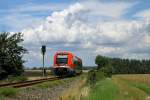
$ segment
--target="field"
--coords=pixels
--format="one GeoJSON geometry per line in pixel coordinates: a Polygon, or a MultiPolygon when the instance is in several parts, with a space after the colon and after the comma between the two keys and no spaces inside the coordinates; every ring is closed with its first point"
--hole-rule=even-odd
{"type": "MultiPolygon", "coordinates": [[[[25,69],[24,76],[28,77],[29,80],[33,80],[36,79],[44,77],[43,76],[42,70],[26,70],[25,69]]],[[[46,75],[47,77],[51,77],[52,75],[52,74],[50,70],[46,70],[46,75]]]]}
{"type": "MultiPolygon", "coordinates": [[[[17,82],[23,81],[30,80],[40,79],[44,77],[43,76],[42,70],[25,70],[25,71],[22,76],[18,76],[16,77],[12,76],[8,76],[8,78],[3,80],[0,80],[1,85],[3,83],[17,82]]],[[[53,76],[50,70],[47,70],[46,73],[46,77],[52,77],[53,76]]]]}
{"type": "Polygon", "coordinates": [[[96,84],[93,88],[88,98],[90,100],[150,100],[150,74],[134,74],[132,75],[115,75],[111,77],[113,78],[107,78],[100,81],[96,83],[96,84]]]}
{"type": "MultiPolygon", "coordinates": [[[[25,70],[24,75],[28,77],[38,77],[43,75],[42,70],[25,70]]],[[[51,74],[52,76],[51,70],[46,70],[46,75],[50,76],[51,74]]]]}

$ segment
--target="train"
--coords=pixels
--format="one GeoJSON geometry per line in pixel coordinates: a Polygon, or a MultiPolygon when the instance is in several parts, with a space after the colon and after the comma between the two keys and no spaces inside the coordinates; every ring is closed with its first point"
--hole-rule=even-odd
{"type": "Polygon", "coordinates": [[[76,56],[72,53],[68,51],[59,51],[61,52],[56,52],[54,55],[53,71],[53,73],[57,76],[74,76],[74,75],[82,73],[82,59],[76,56]]]}

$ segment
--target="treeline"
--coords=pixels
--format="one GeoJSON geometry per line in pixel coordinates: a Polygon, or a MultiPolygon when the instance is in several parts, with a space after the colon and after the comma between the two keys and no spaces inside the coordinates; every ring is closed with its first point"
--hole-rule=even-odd
{"type": "MultiPolygon", "coordinates": [[[[25,70],[42,70],[43,68],[43,67],[27,67],[26,66],[25,70]]],[[[96,66],[84,66],[83,65],[82,70],[93,70],[91,69],[96,68],[96,66]]],[[[52,66],[50,67],[44,67],[45,68],[44,69],[48,70],[52,70],[53,67],[52,66]]]]}
{"type": "Polygon", "coordinates": [[[95,60],[95,64],[96,63],[98,67],[96,68],[102,70],[109,74],[149,74],[150,72],[150,60],[143,60],[129,59],[113,58],[103,56],[99,55],[98,55],[95,60]]]}

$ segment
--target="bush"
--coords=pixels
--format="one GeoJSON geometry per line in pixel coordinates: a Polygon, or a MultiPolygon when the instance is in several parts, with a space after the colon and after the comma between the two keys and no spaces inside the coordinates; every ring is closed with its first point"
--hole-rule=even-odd
{"type": "Polygon", "coordinates": [[[103,79],[107,76],[106,73],[100,70],[97,70],[96,73],[96,80],[98,81],[103,79]]]}
{"type": "Polygon", "coordinates": [[[16,95],[17,91],[17,89],[8,87],[9,88],[0,88],[0,95],[7,96],[11,96],[16,95]]]}
{"type": "Polygon", "coordinates": [[[88,73],[87,82],[88,84],[93,85],[98,81],[99,81],[105,78],[106,75],[104,74],[107,74],[100,70],[90,70],[88,73]]]}

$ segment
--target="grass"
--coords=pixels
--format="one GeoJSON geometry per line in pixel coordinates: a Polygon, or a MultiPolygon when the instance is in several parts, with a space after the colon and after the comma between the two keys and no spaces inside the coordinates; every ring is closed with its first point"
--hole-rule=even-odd
{"type": "Polygon", "coordinates": [[[137,82],[146,84],[150,84],[150,79],[149,81],[150,77],[150,74],[126,74],[124,75],[114,75],[117,77],[121,78],[121,79],[133,82],[137,82]]]}
{"type": "Polygon", "coordinates": [[[113,78],[107,78],[101,77],[101,78],[99,77],[104,75],[101,73],[98,74],[96,73],[97,74],[96,79],[97,77],[95,85],[90,85],[90,92],[86,99],[82,99],[85,100],[117,100],[150,100],[150,80],[148,80],[150,77],[150,75],[148,74],[143,75],[143,74],[123,75],[115,75],[111,77],[113,78]]]}
{"type": "Polygon", "coordinates": [[[48,81],[50,82],[45,82],[37,85],[34,87],[40,88],[44,88],[42,89],[46,88],[50,88],[56,86],[57,86],[64,83],[63,81],[57,80],[55,81],[50,81],[52,82],[48,81]]]}
{"type": "Polygon", "coordinates": [[[39,84],[38,84],[32,87],[41,88],[45,89],[43,88],[49,88],[54,87],[60,85],[62,85],[73,80],[74,79],[76,78],[73,77],[71,78],[67,78],[59,80],[51,81],[46,82],[39,84]]]}
{"type": "MultiPolygon", "coordinates": [[[[127,75],[123,76],[124,75],[119,76],[121,75],[114,75],[116,76],[112,76],[114,77],[112,78],[115,84],[118,86],[119,92],[118,94],[119,100],[144,100],[148,97],[150,96],[146,93],[146,92],[141,89],[140,89],[142,87],[143,89],[143,86],[139,85],[140,84],[142,83],[137,84],[136,81],[133,81],[134,79],[132,76],[133,80],[131,80],[131,77],[130,79],[127,75]],[[126,78],[125,76],[127,76],[127,77],[128,78],[129,78],[128,82],[127,79],[124,79],[126,78]],[[140,88],[138,87],[137,86],[142,86],[140,87],[140,88]]],[[[140,74],[139,77],[140,79],[140,74]]],[[[145,87],[146,89],[146,86],[144,86],[145,87]]],[[[137,76],[136,77],[137,79],[137,76]]]]}
{"type": "Polygon", "coordinates": [[[16,95],[18,91],[17,90],[17,89],[9,87],[5,88],[0,88],[0,95],[3,96],[12,96],[16,95]]]}
{"type": "Polygon", "coordinates": [[[4,97],[0,96],[0,100],[4,100],[4,97]]]}
{"type": "Polygon", "coordinates": [[[9,76],[7,79],[8,82],[23,82],[28,80],[27,77],[23,76],[9,76]]]}
{"type": "Polygon", "coordinates": [[[136,83],[138,82],[132,83],[134,82],[129,82],[129,84],[131,84],[133,86],[142,90],[148,94],[150,94],[150,85],[142,83],[136,83]]]}
{"type": "Polygon", "coordinates": [[[11,76],[7,76],[9,77],[3,80],[0,80],[0,83],[6,83],[19,82],[23,82],[28,80],[29,79],[25,76],[15,76],[9,75],[11,76]]]}
{"type": "Polygon", "coordinates": [[[139,89],[140,89],[148,94],[150,94],[150,79],[149,81],[150,77],[150,74],[134,74],[132,75],[117,75],[116,77],[120,78],[123,82],[124,81],[128,84],[139,89]]]}
{"type": "MultiPolygon", "coordinates": [[[[83,94],[82,90],[84,85],[86,81],[85,75],[81,74],[83,75],[79,76],[81,77],[77,79],[79,80],[75,80],[72,84],[73,85],[68,86],[70,87],[66,89],[61,93],[61,96],[59,96],[59,100],[80,100],[85,94],[86,96],[85,91],[83,94]]],[[[88,92],[87,90],[86,92],[88,92]]]]}
{"type": "MultiPolygon", "coordinates": [[[[142,76],[144,75],[140,76],[138,74],[139,78],[140,79],[135,79],[138,77],[136,76],[134,79],[133,76],[129,78],[122,78],[122,80],[126,82],[128,84],[132,86],[142,90],[143,91],[148,94],[150,94],[150,88],[149,79],[147,83],[146,80],[147,79],[141,78],[139,77],[144,77],[142,76]],[[144,80],[144,81],[143,82],[143,80],[144,80]]],[[[147,75],[146,74],[146,76],[147,76],[147,75]]]]}
{"type": "Polygon", "coordinates": [[[110,78],[105,78],[107,79],[104,79],[100,81],[98,81],[94,87],[91,88],[95,88],[90,91],[90,96],[89,94],[88,100],[118,100],[117,96],[118,94],[118,88],[117,87],[110,78]]]}

